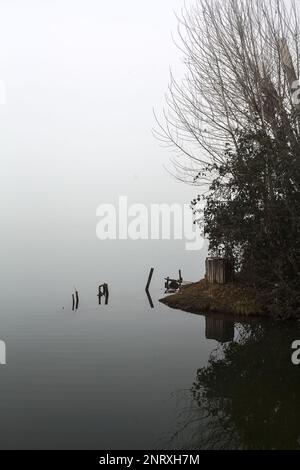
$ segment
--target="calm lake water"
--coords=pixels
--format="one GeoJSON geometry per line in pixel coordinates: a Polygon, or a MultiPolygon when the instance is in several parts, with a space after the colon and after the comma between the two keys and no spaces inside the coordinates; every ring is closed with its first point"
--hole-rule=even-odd
{"type": "Polygon", "coordinates": [[[150,245],[151,251],[138,244],[106,245],[107,256],[92,249],[77,251],[77,257],[66,259],[61,249],[57,255],[38,248],[35,258],[30,251],[8,263],[2,286],[0,336],[7,344],[7,366],[0,366],[0,449],[18,448],[91,449],[292,448],[300,447],[299,418],[300,368],[291,365],[291,343],[300,336],[299,324],[276,324],[257,322],[249,326],[222,319],[207,318],[169,309],[158,302],[163,295],[163,276],[176,274],[176,265],[193,280],[200,277],[205,253],[198,255],[184,253],[178,245],[168,246],[158,242],[150,245]],[[107,281],[110,289],[109,305],[98,306],[97,285],[107,281]],[[151,261],[156,268],[151,288],[154,309],[150,305],[144,291],[151,261]],[[70,300],[74,283],[79,292],[80,302],[78,311],[72,311],[70,300]]]}

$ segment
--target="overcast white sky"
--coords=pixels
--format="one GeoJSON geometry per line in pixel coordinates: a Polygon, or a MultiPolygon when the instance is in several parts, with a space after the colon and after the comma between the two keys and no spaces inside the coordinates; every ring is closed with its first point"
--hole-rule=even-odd
{"type": "Polygon", "coordinates": [[[180,12],[184,0],[25,0],[0,0],[0,78],[7,84],[7,104],[0,106],[0,147],[1,169],[0,174],[1,200],[1,251],[10,267],[12,258],[20,263],[27,253],[27,263],[47,253],[60,264],[57,248],[70,251],[70,258],[81,243],[88,247],[96,237],[96,209],[100,203],[116,203],[120,195],[127,195],[131,203],[189,202],[197,193],[195,189],[178,183],[168,175],[163,166],[168,163],[171,156],[154,138],[151,131],[154,125],[153,109],[161,110],[169,79],[170,66],[181,75],[180,53],[173,43],[171,33],[176,31],[177,22],[174,11],[180,12]]]}
{"type": "Polygon", "coordinates": [[[178,68],[180,53],[172,43],[171,32],[176,30],[174,11],[180,11],[183,0],[116,0],[112,2],[101,0],[6,0],[0,0],[0,78],[7,83],[7,105],[0,107],[0,154],[7,167],[3,181],[9,188],[13,169],[19,195],[26,196],[27,182],[36,186],[37,191],[62,191],[62,184],[66,190],[83,189],[85,184],[94,192],[95,200],[110,199],[117,193],[131,195],[138,200],[167,199],[189,199],[193,191],[171,181],[161,166],[170,158],[167,150],[162,150],[150,133],[154,124],[152,108],[160,110],[164,93],[167,87],[170,67],[178,68]],[[153,192],[153,178],[156,183],[155,196],[153,192]]]}

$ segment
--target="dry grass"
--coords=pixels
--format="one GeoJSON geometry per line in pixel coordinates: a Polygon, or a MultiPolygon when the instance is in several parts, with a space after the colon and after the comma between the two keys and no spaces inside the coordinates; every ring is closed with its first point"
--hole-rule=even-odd
{"type": "Polygon", "coordinates": [[[217,313],[244,316],[268,316],[267,312],[257,299],[255,290],[235,283],[225,284],[227,285],[210,284],[205,280],[201,280],[200,282],[189,285],[177,293],[166,297],[160,300],[163,303],[172,308],[198,314],[217,313]]]}

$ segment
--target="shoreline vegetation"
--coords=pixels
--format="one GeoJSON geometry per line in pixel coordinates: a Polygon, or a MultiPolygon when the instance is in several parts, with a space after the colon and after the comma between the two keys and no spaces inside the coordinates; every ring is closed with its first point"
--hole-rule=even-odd
{"type": "Polygon", "coordinates": [[[202,281],[164,300],[169,306],[196,313],[219,312],[246,316],[269,316],[276,319],[300,318],[300,97],[299,92],[300,62],[299,58],[300,18],[299,1],[288,4],[283,0],[197,0],[195,7],[186,6],[182,12],[178,28],[180,49],[185,69],[184,80],[178,80],[172,73],[162,116],[157,121],[157,137],[175,152],[173,160],[175,177],[179,180],[198,188],[191,205],[195,224],[205,239],[209,240],[208,255],[216,265],[218,259],[229,260],[236,277],[233,283],[225,285],[228,276],[214,280],[217,284],[210,285],[202,281]]]}
{"type": "Polygon", "coordinates": [[[195,314],[207,315],[208,314],[214,314],[238,317],[251,318],[261,317],[274,319],[274,313],[275,305],[264,303],[258,292],[253,288],[245,286],[242,283],[234,282],[226,284],[210,284],[205,278],[197,282],[186,286],[174,294],[169,295],[161,299],[160,302],[171,308],[176,309],[195,314]]]}

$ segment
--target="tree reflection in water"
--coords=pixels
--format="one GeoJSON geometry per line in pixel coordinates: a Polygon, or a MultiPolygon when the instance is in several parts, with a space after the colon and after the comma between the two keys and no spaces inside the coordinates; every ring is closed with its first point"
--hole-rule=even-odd
{"type": "MultiPolygon", "coordinates": [[[[227,342],[232,327],[221,323],[219,324],[220,342],[217,348],[211,355],[207,366],[198,370],[196,380],[191,389],[192,399],[192,406],[183,412],[181,419],[181,427],[174,437],[176,444],[184,448],[205,449],[300,449],[300,367],[293,366],[291,360],[291,345],[295,339],[300,339],[300,323],[283,323],[259,322],[249,325],[235,324],[235,338],[227,342]]],[[[216,325],[210,324],[205,326],[209,338],[216,339],[216,325]]]]}

